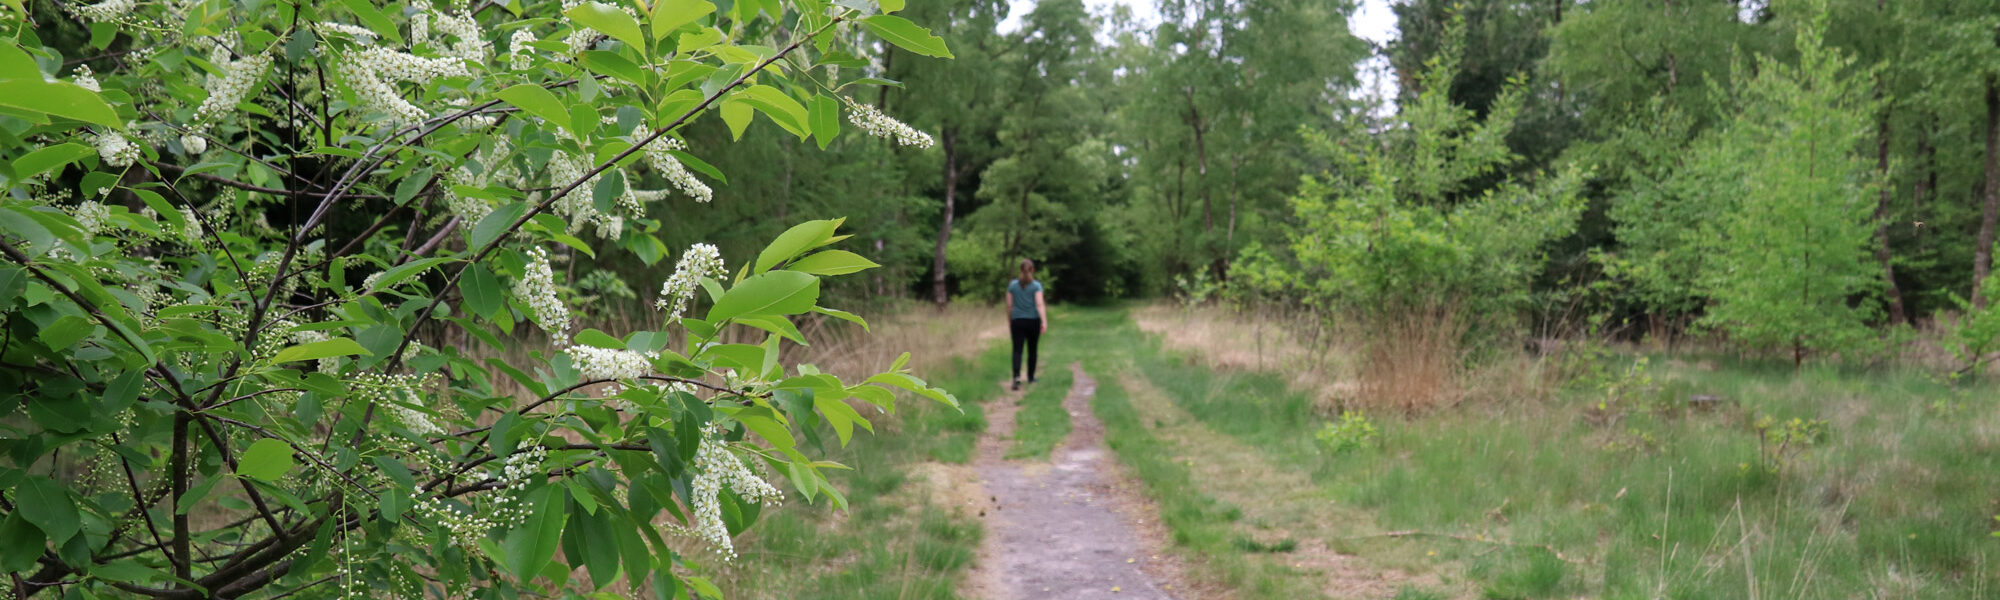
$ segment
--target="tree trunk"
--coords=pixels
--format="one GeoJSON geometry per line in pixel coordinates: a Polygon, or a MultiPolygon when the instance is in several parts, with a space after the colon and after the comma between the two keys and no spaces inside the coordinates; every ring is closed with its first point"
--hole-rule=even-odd
{"type": "Polygon", "coordinates": [[[940,133],[944,159],[943,175],[944,185],[944,203],[942,211],[942,220],[934,253],[933,288],[934,301],[939,309],[943,310],[948,302],[947,291],[947,247],[952,231],[955,206],[955,193],[958,175],[954,143],[955,131],[950,128],[945,128],[940,133]]]}
{"type": "Polygon", "coordinates": [[[1985,174],[1984,207],[1977,239],[1972,287],[1972,297],[1975,308],[1984,308],[1986,299],[1981,292],[1981,286],[1990,271],[1995,233],[1996,221],[2000,221],[2000,80],[1990,73],[1985,79],[1985,97],[1986,115],[1984,168],[1985,174]]]}
{"type": "Polygon", "coordinates": [[[1213,268],[1215,277],[1218,281],[1227,282],[1229,268],[1228,255],[1232,253],[1234,248],[1233,239],[1237,220],[1238,206],[1240,195],[1237,177],[1243,159],[1240,153],[1237,160],[1231,165],[1229,183],[1230,187],[1228,212],[1225,236],[1225,242],[1221,252],[1213,259],[1213,268]]]}
{"type": "Polygon", "coordinates": [[[1197,184],[1199,188],[1203,205],[1204,231],[1212,234],[1214,223],[1210,191],[1206,176],[1206,159],[1204,135],[1204,128],[1199,110],[1194,100],[1193,88],[1184,88],[1188,108],[1189,122],[1193,132],[1197,155],[1197,184]]]}
{"type": "Polygon", "coordinates": [[[1916,180],[1913,187],[1912,204],[1912,214],[1917,220],[1912,223],[1918,252],[1923,253],[1929,251],[1924,244],[1926,236],[1924,217],[1924,206],[1930,195],[1936,188],[1938,177],[1935,154],[1936,150],[1929,140],[1934,124],[1925,127],[1918,141],[1918,154],[1924,166],[1924,175],[1916,180]]]}
{"type": "Polygon", "coordinates": [[[1896,280],[1890,244],[1889,227],[1891,188],[1889,184],[1889,164],[1892,133],[1889,110],[1885,108],[1878,119],[1877,168],[1881,178],[1878,204],[1874,217],[1877,223],[1876,237],[1877,241],[1876,256],[1884,273],[1885,291],[1891,325],[1901,325],[1907,323],[1907,314],[1903,298],[1896,280]]]}

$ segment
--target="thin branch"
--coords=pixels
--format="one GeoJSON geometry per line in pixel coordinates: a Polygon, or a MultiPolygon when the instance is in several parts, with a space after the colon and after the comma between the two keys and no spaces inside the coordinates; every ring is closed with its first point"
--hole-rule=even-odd
{"type": "MultiPolygon", "coordinates": [[[[187,176],[197,179],[245,191],[293,197],[309,197],[324,198],[328,193],[302,190],[290,190],[260,186],[203,172],[187,176]]],[[[151,166],[181,174],[186,173],[187,169],[180,166],[162,162],[153,162],[151,166]]],[[[388,196],[368,194],[352,194],[347,197],[372,200],[390,200],[388,196]]]]}

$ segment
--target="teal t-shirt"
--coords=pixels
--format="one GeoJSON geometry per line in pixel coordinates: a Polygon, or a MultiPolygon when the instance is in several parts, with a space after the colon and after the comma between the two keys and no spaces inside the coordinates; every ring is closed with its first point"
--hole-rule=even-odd
{"type": "Polygon", "coordinates": [[[1017,277],[1008,284],[1008,291],[1010,302],[1010,319],[1037,319],[1041,318],[1036,306],[1035,294],[1044,290],[1042,284],[1038,281],[1032,281],[1024,288],[1017,277]]]}

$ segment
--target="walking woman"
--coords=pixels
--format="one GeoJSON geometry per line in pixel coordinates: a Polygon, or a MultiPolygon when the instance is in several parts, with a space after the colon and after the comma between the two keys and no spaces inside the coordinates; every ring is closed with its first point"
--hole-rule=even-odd
{"type": "Polygon", "coordinates": [[[1034,277],[1035,264],[1029,259],[1022,259],[1019,265],[1019,275],[1008,284],[1008,300],[1012,346],[1012,389],[1019,390],[1022,382],[1022,361],[1024,344],[1027,358],[1026,379],[1029,383],[1034,383],[1039,336],[1047,331],[1047,314],[1042,285],[1034,277]]]}

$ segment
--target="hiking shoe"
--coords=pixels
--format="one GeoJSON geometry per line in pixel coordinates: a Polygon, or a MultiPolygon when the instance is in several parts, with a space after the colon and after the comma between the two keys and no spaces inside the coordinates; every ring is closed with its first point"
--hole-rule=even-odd
{"type": "Polygon", "coordinates": [[[1021,389],[1021,382],[1018,380],[1013,380],[1011,388],[1012,390],[1017,391],[1021,389]]]}

